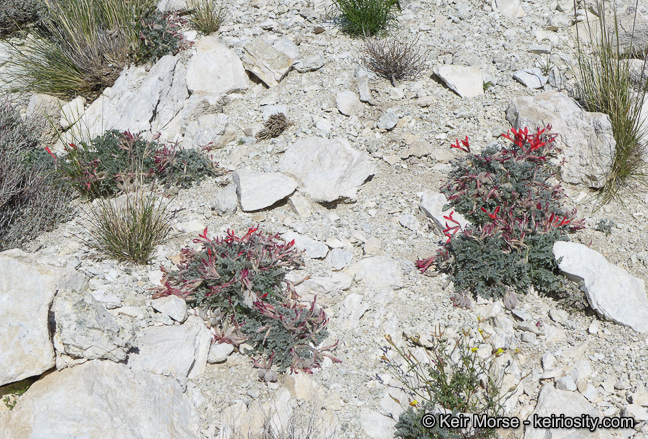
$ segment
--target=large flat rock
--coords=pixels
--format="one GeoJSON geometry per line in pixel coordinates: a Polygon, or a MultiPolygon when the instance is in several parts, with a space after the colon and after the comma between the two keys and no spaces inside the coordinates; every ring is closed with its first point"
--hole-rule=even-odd
{"type": "Polygon", "coordinates": [[[633,277],[624,269],[608,262],[604,256],[582,244],[558,241],[554,245],[553,250],[556,258],[559,262],[559,268],[573,278],[584,282],[584,290],[590,305],[601,317],[629,327],[638,332],[648,332],[648,301],[643,280],[633,277]]]}
{"type": "Polygon", "coordinates": [[[295,191],[297,184],[292,178],[277,172],[262,173],[249,170],[239,170],[234,173],[233,180],[237,187],[236,191],[243,211],[254,211],[266,208],[287,197],[295,191]]]}
{"type": "Polygon", "coordinates": [[[203,326],[195,324],[186,323],[180,326],[171,326],[149,327],[144,329],[136,340],[137,352],[129,354],[128,365],[133,369],[177,377],[181,380],[198,376],[204,370],[211,343],[211,333],[203,326]]]}
{"type": "Polygon", "coordinates": [[[208,36],[201,39],[195,46],[196,52],[187,65],[186,79],[187,87],[192,92],[203,92],[221,95],[242,91],[248,89],[249,81],[241,61],[234,51],[225,46],[217,37],[208,36]]]}
{"type": "Polygon", "coordinates": [[[572,428],[566,429],[555,429],[534,428],[533,421],[533,416],[547,417],[554,415],[558,416],[563,415],[567,417],[579,417],[585,414],[597,420],[601,416],[598,412],[580,393],[560,390],[556,389],[552,384],[545,384],[542,388],[540,392],[535,410],[528,418],[531,424],[525,428],[525,439],[544,439],[548,438],[555,439],[606,439],[610,437],[608,430],[602,429],[596,429],[593,433],[586,428],[576,429],[572,428]]]}
{"type": "Polygon", "coordinates": [[[279,162],[279,166],[282,172],[294,175],[299,181],[304,191],[314,200],[320,202],[331,202],[343,199],[355,199],[358,189],[369,177],[375,173],[376,165],[367,154],[354,150],[344,138],[328,139],[317,137],[309,137],[298,141],[289,148],[279,162]]]}
{"type": "Polygon", "coordinates": [[[30,377],[39,375],[55,366],[55,355],[48,324],[48,314],[57,290],[69,288],[84,291],[87,287],[87,280],[85,276],[73,269],[43,263],[34,256],[17,249],[0,253],[0,386],[30,377]]]}
{"type": "Polygon", "coordinates": [[[0,417],[0,439],[35,439],[44,438],[71,439],[157,439],[168,438],[199,439],[199,419],[189,399],[174,379],[142,371],[131,370],[124,364],[96,360],[78,366],[50,374],[33,384],[21,398],[14,409],[0,417]]]}

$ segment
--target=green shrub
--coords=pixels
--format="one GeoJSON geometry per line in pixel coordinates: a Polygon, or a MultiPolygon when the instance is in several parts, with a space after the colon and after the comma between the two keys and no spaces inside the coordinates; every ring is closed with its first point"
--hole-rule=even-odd
{"type": "Polygon", "coordinates": [[[218,30],[222,24],[226,16],[226,7],[222,0],[189,0],[187,4],[190,14],[190,23],[192,27],[206,35],[212,34],[218,30]]]}
{"type": "Polygon", "coordinates": [[[184,21],[180,19],[177,13],[173,12],[163,13],[155,9],[141,17],[136,28],[139,34],[139,42],[136,46],[135,55],[135,61],[149,61],[154,62],[166,55],[175,55],[181,50],[187,46],[180,31],[180,26],[184,21]]]}
{"type": "Polygon", "coordinates": [[[318,347],[327,335],[326,327],[328,320],[324,311],[316,306],[315,299],[308,307],[297,302],[298,296],[285,281],[285,269],[299,265],[299,254],[293,249],[294,243],[283,243],[278,240],[278,235],[269,236],[252,227],[243,237],[238,237],[231,231],[222,239],[209,239],[206,231],[193,241],[203,246],[198,251],[188,247],[182,250],[181,259],[175,270],[164,270],[163,287],[158,288],[154,298],[172,294],[183,298],[192,306],[215,312],[219,317],[218,340],[236,345],[246,343],[253,347],[250,354],[260,355],[255,361],[255,366],[269,369],[275,364],[281,373],[288,368],[308,371],[319,366],[323,356],[331,356],[327,351],[335,346],[318,347]]]}
{"type": "Polygon", "coordinates": [[[188,187],[195,181],[199,181],[205,177],[217,175],[217,167],[204,152],[195,150],[180,150],[174,145],[170,146],[144,140],[138,135],[134,135],[127,131],[110,130],[88,142],[71,143],[65,147],[65,155],[59,159],[55,156],[58,172],[82,195],[90,199],[113,195],[121,190],[128,189],[133,183],[141,178],[146,182],[154,178],[168,187],[173,186],[188,187]]]}
{"type": "Polygon", "coordinates": [[[124,200],[119,199],[111,200],[96,200],[86,211],[88,222],[87,228],[91,236],[90,245],[105,254],[119,261],[133,262],[139,264],[147,264],[155,247],[161,244],[170,231],[173,213],[168,210],[169,202],[162,201],[153,195],[145,195],[141,184],[135,192],[123,195],[124,200]]]}
{"type": "Polygon", "coordinates": [[[373,36],[387,29],[395,21],[395,8],[399,5],[398,0],[333,0],[334,5],[341,15],[340,21],[341,29],[352,35],[361,36],[373,36]]]}
{"type": "Polygon", "coordinates": [[[471,154],[468,138],[452,146],[467,153],[466,157],[453,163],[448,179],[441,189],[448,199],[448,204],[444,209],[455,209],[445,219],[447,240],[435,256],[417,262],[418,267],[424,272],[433,264],[441,271],[451,275],[458,293],[470,292],[479,296],[501,298],[509,288],[514,292],[526,293],[531,285],[543,293],[555,292],[562,283],[552,249],[556,240],[567,240],[566,233],[583,227],[582,221],[574,220],[576,211],[569,211],[563,206],[565,195],[559,184],[553,185],[548,182],[555,175],[546,163],[556,136],[549,134],[550,126],[529,136],[528,129],[514,130],[504,135],[514,144],[510,147],[486,147],[481,154],[471,154]],[[464,216],[471,224],[464,231],[453,216],[455,211],[464,216]]]}
{"type": "MultiPolygon", "coordinates": [[[[601,193],[601,202],[605,203],[619,196],[619,190],[637,178],[644,179],[645,175],[643,169],[648,141],[648,127],[642,126],[641,111],[646,100],[648,91],[647,60],[644,62],[637,90],[633,89],[634,74],[629,63],[624,60],[619,41],[619,26],[615,9],[612,30],[606,18],[605,8],[601,2],[597,2],[597,25],[594,29],[587,20],[588,39],[592,44],[592,49],[588,52],[578,34],[577,68],[575,74],[577,81],[577,92],[582,103],[588,111],[606,113],[610,118],[616,143],[616,152],[612,168],[601,193]]],[[[628,54],[634,54],[636,47],[626,48],[628,54]]],[[[634,8],[637,11],[638,1],[634,8]]]]}
{"type": "Polygon", "coordinates": [[[0,107],[0,251],[22,246],[43,232],[51,230],[59,223],[68,219],[71,213],[69,205],[72,195],[70,190],[60,185],[52,173],[53,167],[45,151],[39,148],[37,135],[33,125],[28,122],[23,122],[17,110],[5,101],[0,107]]]}
{"type": "Polygon", "coordinates": [[[396,430],[395,437],[405,439],[421,439],[425,438],[444,439],[483,439],[498,437],[494,428],[475,428],[469,431],[442,428],[438,422],[432,427],[424,427],[422,418],[441,414],[466,415],[472,420],[474,415],[485,415],[489,417],[502,416],[504,403],[512,394],[514,390],[502,391],[503,374],[492,373],[491,364],[492,356],[484,360],[477,355],[477,346],[472,346],[467,333],[450,342],[440,331],[431,339],[431,345],[422,346],[417,338],[407,338],[408,341],[424,350],[429,360],[428,364],[423,363],[408,350],[398,348],[388,335],[386,338],[391,347],[384,348],[383,362],[409,392],[412,399],[406,409],[400,416],[395,426],[396,430]],[[394,349],[399,358],[389,358],[389,349],[394,349]]]}

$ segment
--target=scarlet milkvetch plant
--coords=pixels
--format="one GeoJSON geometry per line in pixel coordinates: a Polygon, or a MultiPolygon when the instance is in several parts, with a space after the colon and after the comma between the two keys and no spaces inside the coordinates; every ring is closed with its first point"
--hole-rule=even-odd
{"type": "Polygon", "coordinates": [[[583,228],[583,222],[575,219],[576,211],[566,209],[564,203],[566,196],[560,184],[548,183],[555,174],[547,162],[556,136],[550,133],[551,125],[532,132],[527,129],[512,129],[502,135],[511,144],[485,148],[481,154],[471,153],[468,137],[461,141],[457,140],[451,147],[464,151],[468,156],[454,162],[448,179],[440,190],[447,196],[448,204],[443,209],[453,209],[445,218],[445,241],[435,256],[416,261],[417,267],[424,273],[434,264],[438,270],[452,275],[456,289],[461,293],[469,292],[487,297],[502,297],[508,289],[526,293],[531,284],[543,292],[550,292],[560,287],[557,268],[552,249],[554,241],[567,239],[567,233],[583,228]],[[453,216],[457,211],[471,223],[464,229],[453,216]]]}
{"type": "Polygon", "coordinates": [[[299,369],[308,371],[319,366],[324,356],[337,360],[328,353],[335,345],[319,347],[327,335],[326,327],[328,320],[325,312],[317,306],[315,298],[309,305],[300,304],[298,295],[285,279],[286,270],[301,266],[301,254],[294,249],[294,241],[282,242],[277,235],[267,235],[255,228],[251,228],[240,238],[229,229],[225,237],[209,239],[206,228],[193,242],[200,245],[200,249],[184,248],[175,270],[164,269],[163,286],[157,288],[154,297],[174,295],[185,299],[190,306],[214,311],[221,317],[216,336],[219,341],[239,345],[245,342],[253,347],[253,354],[260,355],[254,362],[259,367],[269,368],[275,364],[280,371],[299,369]]]}

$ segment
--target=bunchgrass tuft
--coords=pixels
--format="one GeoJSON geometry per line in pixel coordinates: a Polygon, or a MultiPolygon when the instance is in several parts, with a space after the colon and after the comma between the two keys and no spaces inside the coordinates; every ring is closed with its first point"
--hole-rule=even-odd
{"type": "Polygon", "coordinates": [[[105,88],[112,85],[123,69],[130,62],[129,55],[134,47],[139,47],[139,34],[137,30],[137,18],[145,15],[155,7],[155,0],[134,0],[126,2],[121,0],[42,0],[48,11],[41,24],[21,47],[11,46],[11,56],[9,74],[13,81],[8,86],[11,91],[42,93],[68,98],[79,95],[94,98],[105,88]]]}
{"type": "Polygon", "coordinates": [[[192,27],[206,35],[208,35],[218,31],[223,22],[226,17],[226,6],[223,2],[223,0],[190,0],[186,3],[189,9],[190,15],[189,21],[192,27]]]}
{"type": "Polygon", "coordinates": [[[426,56],[418,44],[418,39],[408,39],[403,37],[392,36],[381,39],[377,38],[368,38],[364,40],[363,61],[364,65],[370,70],[390,81],[392,86],[396,87],[396,81],[415,77],[424,67],[426,56]]]}
{"type": "Polygon", "coordinates": [[[118,261],[133,262],[137,264],[148,264],[155,247],[163,242],[171,229],[171,220],[175,214],[169,208],[169,201],[163,201],[152,194],[145,194],[141,185],[136,191],[113,200],[98,199],[85,211],[88,220],[87,228],[91,237],[89,244],[94,248],[118,261]]]}
{"type": "Polygon", "coordinates": [[[333,0],[334,6],[341,15],[340,20],[340,24],[343,31],[355,36],[373,36],[385,31],[396,20],[395,9],[398,5],[398,0],[333,0]]]}
{"type": "MultiPolygon", "coordinates": [[[[600,202],[604,204],[620,196],[620,190],[633,180],[638,179],[643,180],[646,176],[643,170],[648,139],[647,124],[642,124],[641,111],[646,99],[648,88],[648,79],[645,75],[648,60],[644,60],[641,74],[637,75],[633,72],[630,61],[624,58],[619,40],[619,25],[615,9],[612,25],[606,20],[605,7],[597,1],[598,19],[593,27],[588,21],[586,39],[578,35],[578,65],[576,71],[578,96],[588,111],[605,113],[610,117],[616,144],[616,152],[611,171],[600,194],[600,202]],[[590,40],[591,49],[584,47],[583,39],[590,40]],[[637,84],[637,76],[642,79],[637,84]]],[[[626,53],[633,54],[632,47],[626,53]]]]}

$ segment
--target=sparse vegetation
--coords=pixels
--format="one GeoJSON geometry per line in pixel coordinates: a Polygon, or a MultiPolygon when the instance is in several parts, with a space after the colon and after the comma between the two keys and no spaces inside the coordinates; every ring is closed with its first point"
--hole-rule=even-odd
{"type": "Polygon", "coordinates": [[[62,221],[68,219],[71,213],[69,202],[72,197],[71,191],[59,184],[53,173],[52,161],[47,159],[47,153],[38,146],[38,137],[34,128],[29,121],[24,122],[16,109],[5,101],[0,106],[0,250],[19,247],[44,232],[50,230],[62,221]]]}
{"type": "Polygon", "coordinates": [[[396,81],[415,77],[424,67],[426,57],[422,50],[418,44],[418,39],[411,40],[404,37],[391,36],[383,38],[367,38],[364,42],[363,63],[368,69],[389,80],[394,88],[396,85],[396,81]]]}
{"type": "MultiPolygon", "coordinates": [[[[430,360],[424,361],[413,354],[411,350],[398,348],[388,335],[386,338],[390,346],[384,348],[383,363],[387,365],[388,369],[404,386],[403,390],[410,394],[411,400],[395,425],[396,429],[395,437],[405,439],[482,439],[498,437],[494,429],[481,427],[463,429],[459,428],[445,428],[438,423],[430,425],[430,416],[436,416],[440,414],[465,415],[473,419],[472,415],[485,415],[489,417],[502,416],[504,404],[513,391],[502,389],[504,373],[493,369],[491,361],[500,351],[488,358],[483,359],[478,356],[476,342],[470,339],[469,333],[465,333],[452,340],[448,339],[439,328],[425,347],[418,338],[410,337],[406,339],[430,360]],[[392,357],[391,352],[392,348],[398,356],[392,357]],[[429,419],[423,420],[424,415],[429,419]],[[424,422],[429,428],[424,427],[424,422]]],[[[397,401],[403,405],[406,401],[397,401]]]]}
{"type": "Polygon", "coordinates": [[[173,12],[163,13],[155,9],[140,17],[136,30],[138,31],[139,38],[139,42],[132,45],[135,60],[145,62],[154,62],[166,55],[175,55],[182,49],[188,46],[179,30],[181,24],[184,20],[180,18],[178,14],[173,12]]]}
{"type": "Polygon", "coordinates": [[[352,35],[359,36],[373,36],[385,31],[395,20],[395,10],[398,5],[398,0],[333,0],[334,5],[341,15],[340,20],[340,25],[342,30],[352,35]]]}
{"type": "Polygon", "coordinates": [[[88,223],[86,227],[91,236],[89,244],[101,252],[119,261],[132,262],[139,264],[145,264],[149,261],[154,248],[162,242],[171,230],[171,220],[174,215],[169,209],[169,202],[161,199],[152,194],[145,195],[144,189],[141,185],[132,193],[127,193],[114,200],[97,200],[85,210],[88,223]]]}
{"type": "MultiPolygon", "coordinates": [[[[610,26],[603,3],[597,1],[596,6],[598,19],[597,26],[592,26],[587,22],[587,35],[583,38],[578,34],[578,44],[576,76],[578,97],[589,111],[606,113],[609,117],[612,123],[614,137],[616,142],[616,152],[611,171],[601,192],[601,200],[603,204],[620,195],[620,189],[633,180],[646,178],[643,169],[648,139],[648,125],[642,125],[641,110],[647,98],[648,88],[648,77],[646,77],[648,58],[644,59],[639,85],[633,83],[637,75],[632,71],[630,63],[625,60],[619,42],[619,26],[615,9],[612,29],[610,26]],[[586,48],[583,40],[589,40],[591,48],[586,48]]],[[[632,55],[635,51],[631,48],[625,52],[632,55]]]]}
{"type": "Polygon", "coordinates": [[[190,15],[190,23],[192,27],[206,35],[208,35],[218,31],[225,19],[227,10],[223,0],[189,0],[187,4],[190,15]]]}

